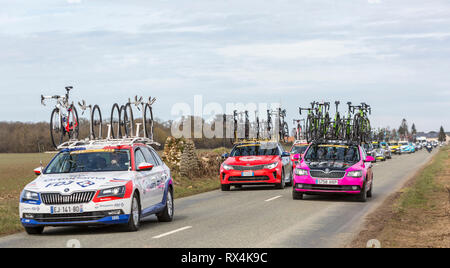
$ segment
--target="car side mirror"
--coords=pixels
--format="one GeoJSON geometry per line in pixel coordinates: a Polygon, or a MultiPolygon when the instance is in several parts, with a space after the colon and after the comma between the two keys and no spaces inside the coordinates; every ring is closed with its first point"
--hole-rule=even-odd
{"type": "Polygon", "coordinates": [[[375,160],[375,158],[371,156],[367,156],[365,160],[365,162],[374,162],[375,160]]]}
{"type": "Polygon", "coordinates": [[[281,157],[284,157],[282,158],[286,157],[290,157],[290,154],[288,152],[283,152],[281,155],[281,157]]]}
{"type": "Polygon", "coordinates": [[[141,163],[138,167],[138,171],[151,171],[154,167],[154,165],[149,163],[141,163]]]}
{"type": "Polygon", "coordinates": [[[40,175],[42,174],[42,167],[39,167],[35,169],[34,170],[35,175],[39,176],[40,175]]]}
{"type": "Polygon", "coordinates": [[[222,159],[226,159],[230,156],[228,155],[230,154],[226,153],[222,155],[222,159]]]}
{"type": "Polygon", "coordinates": [[[295,161],[299,161],[301,157],[301,155],[300,154],[296,154],[293,156],[293,160],[295,161]]]}

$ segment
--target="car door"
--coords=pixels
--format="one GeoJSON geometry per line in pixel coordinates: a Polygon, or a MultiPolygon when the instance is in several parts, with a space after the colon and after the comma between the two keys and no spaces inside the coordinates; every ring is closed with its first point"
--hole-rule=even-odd
{"type": "Polygon", "coordinates": [[[148,163],[152,164],[154,166],[152,170],[152,185],[153,183],[155,188],[152,194],[152,206],[162,202],[164,192],[165,188],[165,183],[164,168],[162,164],[154,155],[151,148],[147,146],[142,146],[141,149],[148,163]]]}
{"type": "MultiPolygon", "coordinates": [[[[156,182],[157,178],[153,170],[149,171],[137,171],[137,177],[141,184],[142,188],[142,197],[141,195],[142,203],[142,211],[156,204],[157,193],[156,182]]],[[[135,164],[137,169],[140,164],[144,163],[148,163],[153,164],[146,157],[142,147],[136,147],[135,152],[135,164]]]]}
{"type": "Polygon", "coordinates": [[[362,154],[361,155],[363,162],[363,166],[365,170],[366,179],[366,183],[367,189],[370,189],[370,187],[372,183],[372,177],[373,179],[372,172],[372,163],[370,162],[365,162],[366,157],[367,159],[367,154],[363,148],[361,151],[362,154]]]}
{"type": "Polygon", "coordinates": [[[157,163],[160,170],[161,171],[160,176],[159,188],[160,192],[159,193],[161,202],[163,200],[167,185],[167,183],[170,178],[170,174],[169,169],[160,158],[156,151],[153,149],[149,147],[149,149],[152,154],[152,155],[157,163]]]}
{"type": "MultiPolygon", "coordinates": [[[[286,156],[283,156],[284,153],[286,153],[283,147],[279,145],[278,148],[281,160],[283,164],[284,170],[287,172],[291,170],[292,169],[291,165],[292,165],[290,158],[290,153],[288,157],[288,153],[287,152],[286,156]]],[[[287,176],[287,173],[286,174],[287,176]]]]}

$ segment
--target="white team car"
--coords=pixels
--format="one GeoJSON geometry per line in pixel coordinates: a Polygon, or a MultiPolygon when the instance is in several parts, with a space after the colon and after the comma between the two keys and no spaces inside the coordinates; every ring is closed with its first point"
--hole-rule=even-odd
{"type": "Polygon", "coordinates": [[[127,231],[135,231],[139,229],[141,219],[149,215],[156,214],[159,220],[165,222],[172,221],[174,213],[173,194],[173,183],[170,170],[151,147],[143,143],[133,143],[102,143],[86,146],[80,145],[72,146],[62,150],[57,154],[46,168],[39,168],[34,171],[39,177],[24,188],[20,198],[20,220],[28,234],[41,234],[45,226],[102,225],[122,224],[127,231]]]}

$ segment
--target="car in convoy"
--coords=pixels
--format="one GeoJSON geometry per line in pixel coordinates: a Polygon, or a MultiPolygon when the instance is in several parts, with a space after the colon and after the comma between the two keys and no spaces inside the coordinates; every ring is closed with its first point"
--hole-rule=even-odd
{"type": "Polygon", "coordinates": [[[145,143],[124,140],[119,142],[99,141],[86,144],[81,143],[62,149],[53,159],[47,167],[36,169],[37,178],[26,186],[21,194],[19,208],[21,222],[28,234],[41,234],[46,226],[64,226],[83,225],[87,226],[104,225],[122,225],[126,231],[137,231],[140,226],[141,219],[149,215],[156,214],[159,221],[166,222],[172,221],[174,213],[173,196],[173,183],[170,170],[160,158],[154,149],[145,143]]]}
{"type": "Polygon", "coordinates": [[[294,167],[298,164],[299,160],[305,152],[309,145],[310,144],[306,141],[295,141],[290,151],[291,159],[293,167],[294,167]]]}
{"type": "Polygon", "coordinates": [[[289,153],[284,151],[283,147],[278,142],[266,141],[250,141],[236,143],[230,154],[226,154],[222,157],[226,159],[220,167],[220,179],[222,191],[229,191],[232,185],[239,188],[245,185],[274,185],[277,189],[282,189],[286,186],[292,185],[293,171],[292,165],[289,153]]]}
{"type": "Polygon", "coordinates": [[[380,144],[385,151],[385,155],[386,159],[392,159],[392,152],[390,147],[388,143],[386,142],[380,142],[380,144]]]}
{"type": "Polygon", "coordinates": [[[413,146],[407,141],[400,141],[399,144],[400,146],[400,150],[401,154],[406,154],[406,153],[410,154],[415,152],[415,150],[413,146]]]}
{"type": "Polygon", "coordinates": [[[395,142],[396,141],[392,142],[389,142],[389,146],[391,149],[391,153],[400,155],[401,153],[400,146],[399,142],[395,142]]]}
{"type": "Polygon", "coordinates": [[[315,142],[310,145],[300,163],[296,166],[294,175],[293,196],[295,200],[303,199],[305,195],[344,194],[357,196],[359,201],[365,202],[367,198],[372,196],[373,188],[373,178],[372,163],[375,159],[367,155],[364,149],[356,143],[337,141],[335,142],[315,142]]]}
{"type": "Polygon", "coordinates": [[[373,142],[372,147],[373,145],[373,153],[371,156],[375,158],[376,162],[378,160],[382,161],[386,161],[387,157],[386,155],[386,151],[381,144],[377,142],[373,142]]]}
{"type": "Polygon", "coordinates": [[[363,147],[368,156],[372,156],[375,159],[374,162],[377,162],[377,158],[375,157],[376,155],[376,151],[373,144],[371,143],[367,143],[363,144],[363,147]]]}

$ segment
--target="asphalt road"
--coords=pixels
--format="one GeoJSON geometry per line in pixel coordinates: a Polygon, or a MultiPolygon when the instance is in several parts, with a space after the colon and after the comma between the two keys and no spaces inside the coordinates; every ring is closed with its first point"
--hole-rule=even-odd
{"type": "Polygon", "coordinates": [[[170,223],[158,223],[155,217],[150,217],[145,220],[139,232],[133,233],[122,232],[116,227],[105,227],[95,228],[79,227],[47,228],[42,236],[29,236],[25,232],[0,238],[0,248],[11,247],[65,247],[71,243],[80,244],[81,247],[143,247],[208,248],[212,247],[227,248],[241,248],[330,247],[341,247],[347,244],[358,232],[362,226],[364,217],[384,201],[387,196],[401,187],[405,181],[426,163],[437,150],[430,154],[425,150],[410,155],[396,156],[391,160],[374,164],[374,196],[366,203],[359,203],[352,198],[340,196],[306,196],[306,200],[292,200],[291,188],[280,190],[264,187],[252,187],[227,192],[215,191],[181,199],[175,200],[175,220],[170,223]]]}

